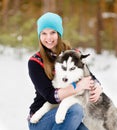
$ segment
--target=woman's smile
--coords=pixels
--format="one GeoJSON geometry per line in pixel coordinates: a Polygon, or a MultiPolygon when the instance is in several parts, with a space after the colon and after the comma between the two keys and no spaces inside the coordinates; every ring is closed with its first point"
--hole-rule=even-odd
{"type": "Polygon", "coordinates": [[[40,39],[42,44],[49,49],[51,49],[51,50],[57,45],[58,41],[58,33],[52,29],[46,28],[48,29],[44,29],[40,34],[40,39]]]}

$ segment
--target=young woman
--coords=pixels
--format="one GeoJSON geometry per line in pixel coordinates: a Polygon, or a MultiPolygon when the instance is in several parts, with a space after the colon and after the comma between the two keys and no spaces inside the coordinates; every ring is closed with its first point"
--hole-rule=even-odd
{"type": "Polygon", "coordinates": [[[39,41],[39,51],[30,58],[28,63],[29,73],[31,79],[34,85],[35,90],[36,92],[36,96],[34,100],[34,101],[30,107],[30,113],[28,122],[29,124],[29,129],[32,130],[88,130],[88,128],[82,123],[83,117],[83,111],[82,107],[78,104],[73,105],[68,111],[66,116],[64,122],[60,124],[56,124],[55,120],[55,116],[57,109],[58,108],[55,108],[46,113],[39,122],[35,123],[37,124],[30,123],[30,119],[33,114],[39,109],[40,109],[43,104],[47,101],[53,104],[58,104],[65,98],[80,92],[83,89],[88,89],[90,92],[90,101],[95,103],[98,99],[102,91],[101,87],[98,83],[94,86],[95,76],[93,81],[92,77],[88,77],[84,78],[76,84],[76,88],[74,91],[74,88],[71,83],[67,88],[55,90],[51,82],[54,76],[54,64],[57,57],[61,52],[66,50],[71,49],[71,47],[63,42],[61,36],[62,38],[63,33],[62,20],[60,16],[54,13],[52,13],[48,12],[41,16],[37,21],[37,29],[39,41]],[[92,90],[91,88],[93,85],[94,89],[92,90]]]}

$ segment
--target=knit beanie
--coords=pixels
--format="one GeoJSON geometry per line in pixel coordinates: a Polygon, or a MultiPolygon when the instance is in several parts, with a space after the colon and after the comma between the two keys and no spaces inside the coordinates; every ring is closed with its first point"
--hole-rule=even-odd
{"type": "Polygon", "coordinates": [[[57,14],[49,12],[46,13],[40,17],[37,21],[37,30],[39,38],[40,36],[41,31],[42,31],[47,28],[53,29],[54,30],[59,33],[60,37],[61,35],[62,37],[63,33],[62,18],[57,14]]]}

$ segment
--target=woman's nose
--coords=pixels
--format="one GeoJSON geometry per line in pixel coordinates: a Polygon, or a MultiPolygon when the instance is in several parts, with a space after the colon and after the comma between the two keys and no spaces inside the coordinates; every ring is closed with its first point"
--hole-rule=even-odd
{"type": "Polygon", "coordinates": [[[46,36],[47,40],[49,40],[51,39],[51,35],[49,34],[47,34],[47,38],[46,36]]]}

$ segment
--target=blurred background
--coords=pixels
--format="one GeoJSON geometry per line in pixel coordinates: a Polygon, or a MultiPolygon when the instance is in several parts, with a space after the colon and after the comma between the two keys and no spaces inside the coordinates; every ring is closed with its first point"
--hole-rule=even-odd
{"type": "Polygon", "coordinates": [[[91,71],[101,83],[104,91],[113,101],[117,107],[117,98],[116,94],[117,90],[117,31],[117,0],[0,0],[0,130],[28,130],[27,116],[29,112],[29,107],[32,102],[35,96],[35,92],[31,81],[28,74],[28,60],[32,54],[39,49],[38,46],[38,39],[37,35],[36,22],[39,17],[44,13],[48,11],[58,13],[63,19],[64,32],[63,39],[70,42],[73,47],[79,47],[83,53],[87,54],[88,53],[92,54],[87,58],[87,63],[89,66],[91,71]]]}
{"type": "Polygon", "coordinates": [[[36,20],[45,12],[49,11],[57,13],[62,16],[63,19],[64,33],[63,39],[71,42],[71,43],[74,47],[79,46],[84,48],[89,47],[94,48],[99,55],[103,49],[112,50],[114,50],[116,57],[117,55],[117,0],[32,0],[0,0],[0,44],[13,46],[24,47],[31,49],[36,49],[38,46],[38,41],[36,29],[36,20]]]}

